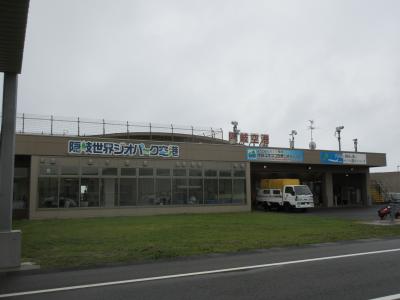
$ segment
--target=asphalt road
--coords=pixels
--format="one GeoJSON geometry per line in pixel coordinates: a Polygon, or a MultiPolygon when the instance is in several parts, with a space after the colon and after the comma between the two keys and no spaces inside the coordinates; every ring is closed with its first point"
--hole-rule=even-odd
{"type": "Polygon", "coordinates": [[[221,255],[130,265],[82,270],[57,271],[47,272],[40,271],[0,274],[0,298],[6,294],[21,292],[41,291],[37,294],[16,296],[9,299],[208,299],[368,299],[400,293],[400,239],[384,239],[322,244],[300,247],[272,249],[239,254],[221,255]],[[184,275],[174,278],[153,278],[158,276],[185,274],[211,270],[221,270],[213,273],[184,275]],[[151,278],[151,280],[139,282],[129,282],[113,284],[115,281],[151,278]],[[72,287],[76,286],[76,290],[62,290],[46,293],[46,289],[72,287]],[[89,286],[104,282],[106,286],[89,286]],[[227,268],[242,268],[249,267],[245,269],[223,270],[227,268]],[[375,253],[370,251],[388,251],[381,253],[375,253]]]}

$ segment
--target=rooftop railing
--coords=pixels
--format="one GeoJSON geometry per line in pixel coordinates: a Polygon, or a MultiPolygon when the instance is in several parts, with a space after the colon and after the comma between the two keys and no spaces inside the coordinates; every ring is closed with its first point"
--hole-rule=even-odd
{"type": "Polygon", "coordinates": [[[113,134],[123,135],[129,138],[142,133],[148,135],[152,140],[152,135],[164,134],[173,137],[174,135],[183,134],[194,136],[201,136],[219,140],[223,140],[224,137],[222,128],[210,128],[190,126],[183,126],[172,124],[167,125],[154,123],[143,123],[124,121],[97,120],[78,117],[74,118],[70,117],[60,117],[54,116],[19,113],[17,115],[16,132],[23,134],[55,135],[60,136],[105,136],[113,134]]]}

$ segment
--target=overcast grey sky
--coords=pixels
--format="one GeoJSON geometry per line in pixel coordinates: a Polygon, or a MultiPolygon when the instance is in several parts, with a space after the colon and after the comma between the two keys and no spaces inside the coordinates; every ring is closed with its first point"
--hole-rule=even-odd
{"type": "Polygon", "coordinates": [[[18,112],[37,114],[86,117],[98,119],[221,127],[228,131],[231,119],[239,121],[239,128],[245,132],[270,133],[271,146],[287,147],[290,129],[297,129],[296,146],[306,148],[309,142],[308,119],[314,119],[318,128],[314,133],[318,149],[337,149],[337,141],[334,136],[335,126],[345,125],[342,135],[344,150],[353,150],[352,138],[359,138],[359,151],[387,153],[388,167],[380,170],[395,171],[400,162],[400,123],[398,118],[400,110],[400,1],[335,0],[295,1],[161,1],[37,0],[31,0],[22,73],[19,84],[18,112]]]}

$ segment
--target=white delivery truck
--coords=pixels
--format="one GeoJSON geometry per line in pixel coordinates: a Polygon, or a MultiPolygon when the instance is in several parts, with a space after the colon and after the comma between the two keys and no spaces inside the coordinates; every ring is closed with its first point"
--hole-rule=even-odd
{"type": "Polygon", "coordinates": [[[284,209],[288,211],[294,209],[300,209],[304,211],[308,208],[313,208],[314,206],[313,194],[307,185],[301,185],[299,179],[262,179],[260,183],[260,187],[257,191],[256,201],[258,205],[262,205],[266,209],[275,208],[280,209],[284,209]]]}

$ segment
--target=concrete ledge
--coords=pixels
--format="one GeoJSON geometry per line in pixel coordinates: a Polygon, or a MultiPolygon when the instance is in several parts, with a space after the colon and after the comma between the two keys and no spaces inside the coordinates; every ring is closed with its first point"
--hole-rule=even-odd
{"type": "Polygon", "coordinates": [[[0,231],[0,270],[4,269],[13,268],[20,268],[21,248],[21,231],[17,230],[11,231],[0,231]]]}
{"type": "Polygon", "coordinates": [[[0,269],[0,273],[10,273],[19,272],[36,270],[40,269],[40,265],[30,262],[23,262],[25,263],[21,263],[21,264],[19,267],[3,268],[0,269]]]}

